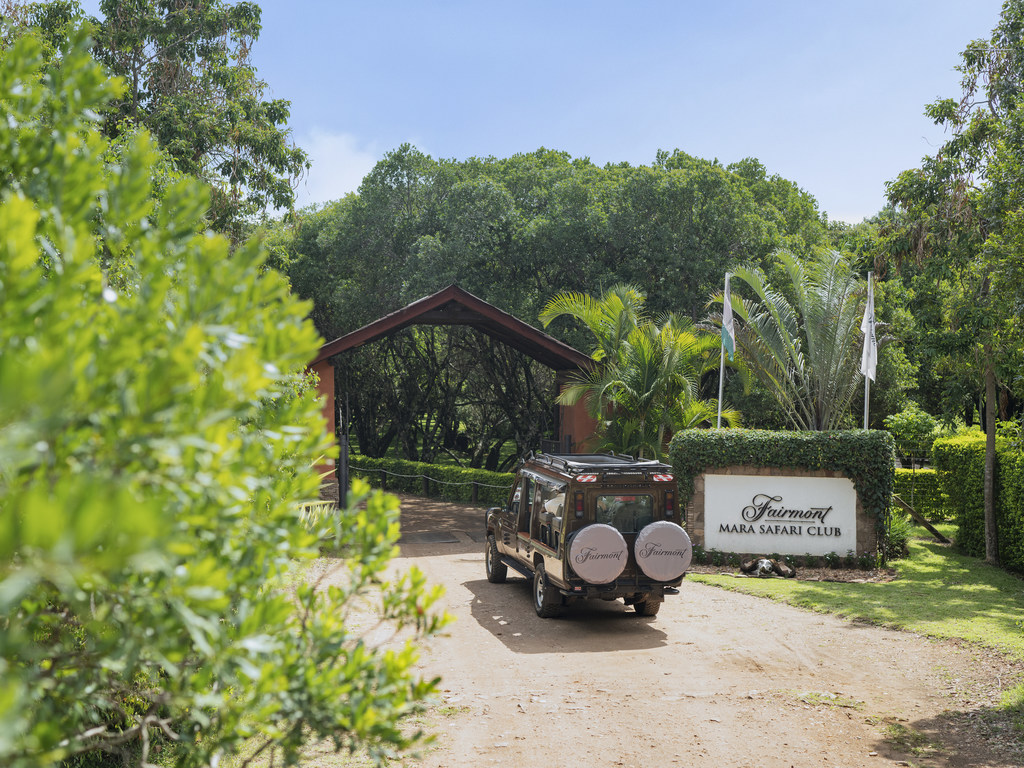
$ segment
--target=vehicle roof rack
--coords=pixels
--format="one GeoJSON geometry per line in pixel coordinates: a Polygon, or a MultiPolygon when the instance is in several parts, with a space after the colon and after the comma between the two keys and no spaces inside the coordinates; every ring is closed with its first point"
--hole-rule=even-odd
{"type": "Polygon", "coordinates": [[[637,459],[632,456],[612,453],[566,454],[554,453],[536,453],[531,452],[525,460],[535,460],[571,474],[650,471],[655,470],[669,473],[672,469],[669,465],[654,459],[637,459]]]}

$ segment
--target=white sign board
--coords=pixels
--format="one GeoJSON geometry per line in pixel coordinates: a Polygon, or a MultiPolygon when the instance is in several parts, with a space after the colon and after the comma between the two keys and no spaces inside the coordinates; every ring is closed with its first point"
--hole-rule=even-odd
{"type": "Polygon", "coordinates": [[[824,555],[833,552],[843,555],[856,550],[856,492],[852,481],[846,478],[784,477],[709,474],[705,476],[705,549],[754,554],[824,555]]]}

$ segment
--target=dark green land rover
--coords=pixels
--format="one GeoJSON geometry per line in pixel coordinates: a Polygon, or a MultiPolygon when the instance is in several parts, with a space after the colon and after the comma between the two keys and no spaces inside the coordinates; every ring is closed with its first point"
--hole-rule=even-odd
{"type": "Polygon", "coordinates": [[[486,571],[489,582],[504,583],[509,567],[532,579],[534,609],[543,618],[559,616],[568,603],[585,598],[622,599],[641,616],[656,616],[666,593],[675,593],[693,558],[691,543],[681,524],[677,486],[668,464],[611,454],[531,454],[520,466],[506,506],[490,508],[486,514],[486,571]]]}

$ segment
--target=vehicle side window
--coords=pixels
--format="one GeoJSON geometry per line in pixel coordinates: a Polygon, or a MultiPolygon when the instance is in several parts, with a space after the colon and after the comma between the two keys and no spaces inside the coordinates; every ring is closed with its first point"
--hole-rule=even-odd
{"type": "Polygon", "coordinates": [[[558,485],[551,483],[540,483],[540,503],[542,508],[540,511],[557,517],[562,515],[565,503],[566,485],[558,485]]]}
{"type": "Polygon", "coordinates": [[[597,495],[595,518],[597,523],[603,523],[614,527],[622,533],[636,533],[653,521],[653,499],[651,495],[619,494],[597,495]]]}
{"type": "Polygon", "coordinates": [[[523,477],[521,487],[521,495],[517,529],[521,532],[528,533],[530,529],[530,522],[534,503],[535,483],[532,477],[523,477]]]}

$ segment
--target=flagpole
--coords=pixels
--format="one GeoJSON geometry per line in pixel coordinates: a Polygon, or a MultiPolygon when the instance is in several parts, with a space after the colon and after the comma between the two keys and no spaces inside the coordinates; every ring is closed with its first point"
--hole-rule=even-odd
{"type": "Polygon", "coordinates": [[[867,279],[867,298],[864,317],[861,325],[861,329],[865,335],[861,366],[861,370],[865,380],[864,403],[864,429],[868,430],[869,420],[869,404],[870,382],[874,379],[877,360],[877,342],[875,324],[873,287],[873,271],[869,271],[867,279]]]}
{"type": "Polygon", "coordinates": [[[717,421],[717,428],[721,429],[722,406],[724,375],[725,350],[725,346],[724,342],[721,346],[720,365],[720,376],[718,394],[717,421]]]}
{"type": "Polygon", "coordinates": [[[724,368],[726,349],[728,345],[730,361],[733,359],[735,347],[735,333],[733,325],[730,283],[730,275],[727,271],[725,278],[725,284],[723,296],[722,329],[721,328],[722,342],[720,360],[720,375],[719,379],[717,429],[721,428],[722,405],[724,386],[724,368]]]}
{"type": "Polygon", "coordinates": [[[868,430],[869,412],[869,402],[870,380],[866,375],[865,377],[864,413],[864,429],[868,430]]]}

